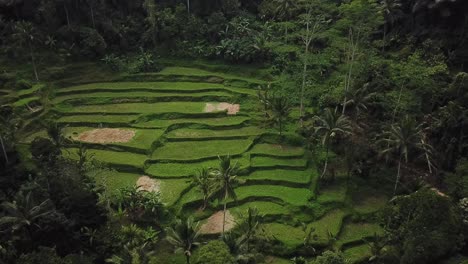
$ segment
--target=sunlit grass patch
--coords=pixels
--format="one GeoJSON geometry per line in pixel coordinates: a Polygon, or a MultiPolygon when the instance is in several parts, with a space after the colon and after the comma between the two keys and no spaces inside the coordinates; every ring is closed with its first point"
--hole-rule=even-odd
{"type": "Polygon", "coordinates": [[[224,129],[220,130],[204,129],[196,129],[184,128],[175,130],[168,133],[168,138],[172,138],[177,139],[182,138],[195,138],[199,139],[212,138],[217,138],[239,136],[255,136],[260,134],[264,132],[265,130],[256,127],[251,126],[247,127],[244,127],[236,129],[224,129]]]}
{"type": "Polygon", "coordinates": [[[96,124],[98,127],[101,123],[102,125],[111,124],[123,124],[130,123],[134,120],[138,118],[139,115],[130,115],[132,114],[126,115],[104,115],[106,114],[100,115],[81,115],[72,115],[60,117],[57,121],[58,123],[71,124],[80,124],[84,123],[89,124],[96,124]]]}
{"type": "Polygon", "coordinates": [[[85,105],[73,107],[66,106],[64,107],[59,107],[60,111],[71,113],[100,113],[104,114],[108,113],[112,114],[121,113],[123,114],[128,113],[132,114],[165,113],[184,113],[188,114],[195,113],[203,113],[205,103],[201,102],[162,102],[158,103],[121,103],[117,104],[95,105],[85,105]]]}
{"type": "Polygon", "coordinates": [[[191,124],[211,126],[215,127],[234,126],[238,126],[249,120],[251,118],[244,116],[227,116],[225,117],[201,118],[189,118],[167,119],[157,119],[141,121],[137,122],[133,126],[137,127],[146,128],[159,128],[166,127],[177,124],[191,124]]]}
{"type": "Polygon", "coordinates": [[[339,240],[340,243],[347,243],[362,240],[360,239],[371,237],[375,235],[375,234],[379,235],[383,233],[383,229],[377,224],[371,223],[348,223],[343,226],[343,228],[340,233],[339,240]]]}
{"type": "Polygon", "coordinates": [[[240,215],[246,216],[248,208],[257,208],[259,212],[260,215],[282,215],[289,214],[289,211],[285,206],[271,202],[261,201],[254,201],[256,202],[251,202],[245,203],[241,205],[230,208],[229,210],[233,213],[240,215]]]}
{"type": "Polygon", "coordinates": [[[203,158],[216,157],[220,155],[239,155],[246,151],[252,143],[252,140],[210,140],[208,141],[197,141],[175,142],[170,142],[157,149],[153,152],[152,158],[155,159],[184,160],[194,160],[203,158]]]}
{"type": "Polygon", "coordinates": [[[300,156],[304,154],[304,149],[300,147],[295,147],[286,145],[274,144],[256,144],[251,151],[252,154],[263,154],[275,156],[300,156]]]}
{"type": "Polygon", "coordinates": [[[364,245],[361,245],[345,249],[343,252],[345,257],[348,261],[350,263],[361,263],[361,262],[366,260],[371,257],[371,252],[370,247],[366,244],[362,244],[364,245]]]}
{"type": "Polygon", "coordinates": [[[261,167],[273,168],[277,167],[281,168],[282,167],[301,168],[305,168],[307,165],[307,160],[305,159],[299,159],[297,158],[293,159],[283,158],[269,157],[259,156],[256,156],[252,157],[251,163],[253,167],[258,167],[263,168],[261,167]]]}
{"type": "MultiPolygon", "coordinates": [[[[89,157],[97,161],[112,165],[120,165],[129,166],[137,168],[143,168],[144,163],[148,156],[139,154],[126,152],[120,152],[103,150],[89,149],[87,152],[89,157]]],[[[78,154],[78,148],[68,148],[63,152],[65,156],[69,157],[72,159],[77,159],[78,157],[77,152],[78,154]]]]}
{"type": "Polygon", "coordinates": [[[295,206],[305,206],[309,203],[309,199],[311,198],[312,194],[310,190],[306,188],[295,188],[283,186],[275,185],[253,185],[249,186],[241,186],[235,189],[237,196],[238,200],[249,198],[262,197],[269,197],[278,199],[295,206]]]}
{"type": "Polygon", "coordinates": [[[244,179],[249,180],[262,180],[269,181],[267,180],[277,181],[281,181],[299,183],[303,183],[305,187],[309,187],[306,185],[310,182],[311,176],[317,173],[313,170],[307,170],[303,171],[297,170],[273,169],[268,170],[257,170],[253,172],[248,176],[243,177],[244,179]]]}
{"type": "Polygon", "coordinates": [[[163,180],[158,180],[161,182],[160,189],[161,198],[163,202],[169,205],[173,205],[181,196],[182,192],[187,189],[190,185],[190,181],[186,179],[161,179],[163,180]]]}

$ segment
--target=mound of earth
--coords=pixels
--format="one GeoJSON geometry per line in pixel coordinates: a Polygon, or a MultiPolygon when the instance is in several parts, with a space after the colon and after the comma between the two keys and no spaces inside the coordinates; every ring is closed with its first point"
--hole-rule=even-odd
{"type": "Polygon", "coordinates": [[[126,130],[111,128],[104,128],[102,129],[96,129],[84,132],[77,136],[76,138],[80,141],[91,143],[125,143],[130,141],[135,135],[135,130],[126,130]]]}
{"type": "Polygon", "coordinates": [[[141,176],[137,181],[136,186],[137,184],[138,190],[142,191],[155,192],[161,191],[160,190],[160,182],[147,176],[141,176]]]}
{"type": "Polygon", "coordinates": [[[212,113],[210,112],[225,111],[227,110],[228,115],[236,115],[240,110],[240,105],[238,104],[231,104],[224,102],[220,103],[206,103],[206,105],[204,111],[205,112],[212,113]]]}
{"type": "MultiPolygon", "coordinates": [[[[223,211],[218,211],[207,219],[207,221],[201,226],[200,231],[201,234],[217,234],[222,233],[223,225],[223,211]]],[[[235,220],[233,215],[227,209],[226,214],[226,218],[225,231],[229,231],[235,227],[235,220]]]]}

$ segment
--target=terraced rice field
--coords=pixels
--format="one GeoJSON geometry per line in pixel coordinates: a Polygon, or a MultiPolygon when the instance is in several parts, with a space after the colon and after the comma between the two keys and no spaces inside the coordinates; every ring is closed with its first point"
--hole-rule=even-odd
{"type": "MultiPolygon", "coordinates": [[[[141,176],[146,175],[158,180],[162,201],[172,208],[189,212],[196,211],[202,203],[202,194],[190,184],[190,177],[202,168],[214,168],[219,165],[218,155],[232,155],[234,163],[238,163],[242,169],[237,178],[241,181],[235,189],[237,199],[228,201],[229,210],[236,218],[241,218],[249,207],[256,207],[267,221],[264,226],[266,235],[278,240],[287,248],[292,249],[302,246],[305,233],[299,225],[299,221],[305,221],[308,230],[314,229],[317,236],[316,244],[331,245],[330,233],[337,236],[347,255],[358,260],[358,253],[364,250],[359,240],[381,230],[371,223],[343,224],[350,210],[363,215],[375,212],[385,198],[379,197],[369,197],[353,202],[354,208],[346,208],[345,203],[348,196],[346,182],[339,180],[336,184],[316,190],[319,174],[317,169],[308,157],[307,151],[301,146],[294,146],[265,139],[277,131],[256,126],[258,115],[248,104],[255,100],[256,91],[250,88],[263,81],[181,67],[169,67],[158,74],[127,76],[128,80],[149,78],[152,82],[139,82],[131,81],[83,84],[58,89],[51,101],[57,122],[64,126],[63,135],[75,144],[64,151],[64,155],[77,159],[78,143],[86,145],[93,159],[114,170],[96,175],[97,182],[105,186],[111,195],[120,188],[133,186],[141,176]],[[240,104],[240,112],[230,116],[226,111],[205,112],[205,104],[222,102],[240,104]],[[102,136],[99,141],[83,137],[84,133],[92,134],[107,127],[112,132],[125,134],[131,136],[118,142],[105,141],[118,135],[102,136]],[[245,87],[227,85],[232,82],[245,83],[245,87]]],[[[26,100],[36,100],[34,94],[36,87],[21,95],[16,104],[24,104],[26,100]]],[[[222,207],[222,203],[216,199],[209,209],[214,212],[222,207]]]]}

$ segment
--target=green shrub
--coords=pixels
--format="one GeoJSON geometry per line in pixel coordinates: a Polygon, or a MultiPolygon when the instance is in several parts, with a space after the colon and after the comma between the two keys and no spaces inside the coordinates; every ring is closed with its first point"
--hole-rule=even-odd
{"type": "Polygon", "coordinates": [[[410,195],[398,197],[393,204],[385,209],[382,221],[386,226],[390,241],[401,252],[400,263],[433,263],[442,257],[454,252],[459,248],[462,239],[461,216],[457,208],[454,206],[449,198],[432,189],[424,188],[410,195]]]}
{"type": "Polygon", "coordinates": [[[30,81],[23,79],[19,79],[21,80],[16,81],[16,89],[23,90],[32,88],[32,83],[30,81]]]}
{"type": "Polygon", "coordinates": [[[195,264],[230,264],[235,263],[232,255],[230,254],[229,249],[226,244],[222,241],[218,240],[214,240],[203,246],[200,249],[198,257],[195,264]]]}
{"type": "Polygon", "coordinates": [[[344,264],[346,263],[344,258],[342,254],[340,252],[326,251],[322,254],[322,255],[317,257],[316,260],[312,263],[317,264],[344,264]]]}

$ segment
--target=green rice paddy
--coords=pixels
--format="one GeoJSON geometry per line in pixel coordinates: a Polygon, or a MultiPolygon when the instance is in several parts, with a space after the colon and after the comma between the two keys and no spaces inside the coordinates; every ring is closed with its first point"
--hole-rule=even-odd
{"type": "MultiPolygon", "coordinates": [[[[237,199],[228,201],[229,210],[239,219],[245,215],[249,207],[256,207],[266,220],[262,227],[266,236],[276,239],[288,249],[294,250],[303,246],[305,234],[298,221],[304,219],[308,231],[313,228],[317,239],[313,243],[323,246],[341,245],[346,256],[357,262],[370,254],[367,246],[353,244],[382,230],[372,222],[353,223],[347,220],[348,214],[371,215],[385,204],[387,197],[374,192],[359,196],[348,192],[348,182],[341,178],[331,185],[321,186],[316,190],[319,173],[308,152],[303,147],[263,140],[269,135],[277,133],[275,129],[260,127],[259,114],[252,105],[256,95],[255,87],[264,81],[186,67],[168,67],[159,73],[124,76],[125,80],[147,79],[153,81],[147,82],[125,81],[82,84],[57,89],[51,99],[54,117],[63,128],[63,135],[73,143],[63,151],[64,155],[77,160],[78,136],[82,133],[101,128],[115,128],[134,131],[135,135],[129,142],[85,143],[91,158],[112,170],[105,170],[94,175],[98,184],[104,186],[110,195],[117,193],[119,189],[134,186],[139,177],[146,174],[158,182],[162,201],[176,212],[194,212],[200,207],[202,196],[198,190],[191,185],[191,176],[202,168],[216,168],[219,164],[218,155],[233,155],[233,162],[240,165],[239,182],[235,189],[237,199]],[[224,111],[213,113],[204,113],[206,103],[227,102],[240,104],[240,113],[230,116],[224,111]],[[339,240],[334,244],[330,238],[330,233],[339,240]],[[313,216],[303,217],[307,209],[313,216]],[[346,245],[352,242],[353,247],[346,245]]],[[[23,106],[40,99],[36,94],[43,88],[36,86],[20,92],[16,106],[23,106]]],[[[222,201],[214,199],[208,212],[213,212],[222,208],[222,201]]],[[[40,131],[27,137],[27,143],[32,141],[35,136],[46,136],[45,131],[40,131]]],[[[288,256],[271,256],[282,261],[288,256]]]]}

